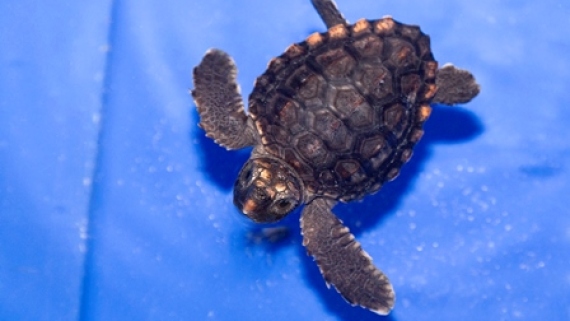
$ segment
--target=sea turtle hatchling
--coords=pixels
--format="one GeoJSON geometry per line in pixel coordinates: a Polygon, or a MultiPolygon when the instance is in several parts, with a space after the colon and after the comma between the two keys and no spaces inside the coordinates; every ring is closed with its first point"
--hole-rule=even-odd
{"type": "Polygon", "coordinates": [[[214,49],[209,50],[194,71],[194,87],[192,94],[201,118],[200,125],[209,137],[228,149],[238,149],[253,145],[251,157],[242,168],[234,187],[234,204],[254,222],[276,222],[301,204],[305,204],[300,220],[304,246],[314,258],[327,284],[332,284],[349,303],[362,306],[382,315],[388,314],[395,303],[394,291],[387,277],[374,266],[370,257],[331,210],[338,201],[347,202],[378,191],[384,183],[395,178],[403,164],[409,160],[414,146],[423,135],[422,125],[431,113],[430,103],[454,104],[467,102],[478,94],[479,87],[470,73],[448,65],[439,70],[430,48],[430,38],[417,27],[400,23],[387,16],[377,20],[362,20],[350,25],[343,17],[332,0],[311,0],[328,29],[327,33],[313,33],[304,41],[289,46],[282,55],[271,60],[266,71],[256,81],[249,99],[249,113],[245,112],[236,78],[236,68],[232,59],[224,52],[214,49]]]}

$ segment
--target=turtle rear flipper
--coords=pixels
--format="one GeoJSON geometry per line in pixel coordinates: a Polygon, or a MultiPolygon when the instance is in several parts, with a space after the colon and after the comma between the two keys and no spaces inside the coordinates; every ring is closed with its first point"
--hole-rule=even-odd
{"type": "Polygon", "coordinates": [[[395,299],[394,291],[387,277],[378,269],[374,266],[370,257],[361,247],[349,230],[331,211],[334,201],[329,201],[322,199],[316,199],[304,209],[301,219],[301,225],[303,237],[303,243],[309,254],[313,256],[320,269],[323,276],[328,285],[332,284],[347,301],[353,305],[359,305],[381,315],[387,315],[393,307],[395,299]]]}
{"type": "Polygon", "coordinates": [[[312,0],[312,4],[327,27],[329,29],[334,26],[340,24],[348,24],[348,22],[343,16],[338,9],[334,1],[332,0],[312,0]]]}
{"type": "Polygon", "coordinates": [[[191,92],[200,115],[200,121],[199,126],[205,130],[207,136],[213,139],[216,143],[229,149],[238,149],[256,144],[254,134],[244,110],[244,106],[236,80],[237,68],[229,55],[222,51],[215,49],[211,49],[206,54],[199,65],[193,70],[194,88],[191,92]]]}
{"type": "Polygon", "coordinates": [[[447,64],[437,71],[436,83],[438,90],[432,102],[448,105],[452,105],[469,102],[473,98],[478,95],[480,91],[480,87],[477,83],[474,77],[469,71],[457,68],[451,64],[447,64]]]}

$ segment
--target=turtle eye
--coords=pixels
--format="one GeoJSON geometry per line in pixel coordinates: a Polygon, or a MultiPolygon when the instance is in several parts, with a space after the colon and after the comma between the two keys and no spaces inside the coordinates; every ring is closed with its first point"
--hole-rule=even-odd
{"type": "Polygon", "coordinates": [[[286,199],[282,199],[277,201],[276,201],[272,207],[272,208],[274,212],[279,214],[280,215],[286,214],[290,212],[294,206],[294,203],[290,200],[286,199]]]}
{"type": "Polygon", "coordinates": [[[253,175],[253,166],[250,166],[246,165],[242,170],[239,177],[238,181],[245,186],[246,186],[251,182],[253,175]]]}
{"type": "Polygon", "coordinates": [[[246,172],[245,172],[243,177],[245,182],[249,182],[251,180],[253,171],[252,170],[250,167],[246,172]]]}
{"type": "Polygon", "coordinates": [[[289,201],[282,199],[283,200],[279,200],[276,205],[278,208],[282,210],[287,208],[289,207],[291,203],[289,201]]]}

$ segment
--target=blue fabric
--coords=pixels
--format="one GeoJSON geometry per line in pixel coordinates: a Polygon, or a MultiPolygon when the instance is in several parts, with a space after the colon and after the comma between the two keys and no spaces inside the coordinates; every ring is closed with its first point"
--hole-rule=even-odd
{"type": "MultiPolygon", "coordinates": [[[[333,289],[327,289],[316,266],[301,245],[297,212],[273,227],[284,227],[289,232],[271,241],[270,231],[245,220],[233,207],[231,190],[236,173],[248,156],[248,151],[227,152],[203,136],[188,89],[192,87],[191,70],[210,46],[230,52],[240,69],[238,77],[245,98],[268,61],[294,42],[325,28],[307,0],[273,1],[67,1],[4,1],[0,1],[0,320],[375,320],[379,317],[362,309],[348,306],[333,289]]],[[[570,219],[567,208],[570,151],[569,96],[570,73],[569,4],[562,0],[504,2],[488,1],[417,1],[337,0],[349,21],[391,14],[398,21],[418,24],[431,36],[433,52],[441,64],[450,61],[475,73],[483,92],[470,104],[452,108],[436,105],[424,137],[398,179],[362,202],[337,206],[335,210],[394,284],[398,300],[389,320],[570,320],[570,219]]]]}

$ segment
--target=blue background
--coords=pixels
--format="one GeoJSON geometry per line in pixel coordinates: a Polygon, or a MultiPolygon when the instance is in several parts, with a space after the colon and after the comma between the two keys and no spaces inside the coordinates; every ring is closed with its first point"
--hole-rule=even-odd
{"type": "MultiPolygon", "coordinates": [[[[269,231],[242,218],[232,204],[232,182],[249,151],[229,153],[213,144],[196,125],[199,119],[188,91],[191,86],[191,71],[208,47],[222,48],[234,57],[241,71],[238,76],[245,97],[272,57],[280,54],[288,45],[325,28],[308,0],[180,1],[145,1],[123,0],[62,1],[2,0],[0,4],[0,320],[374,320],[383,318],[344,303],[334,290],[327,289],[317,269],[301,245],[297,212],[273,227],[285,227],[288,234],[272,241],[269,231]]],[[[570,217],[568,207],[570,151],[570,19],[569,1],[338,0],[338,5],[350,21],[389,14],[399,21],[420,25],[432,38],[432,48],[439,63],[452,62],[475,73],[483,92],[470,104],[451,108],[437,105],[413,157],[398,179],[361,203],[338,206],[335,210],[393,282],[397,295],[395,310],[386,320],[570,320],[570,217]]]]}

